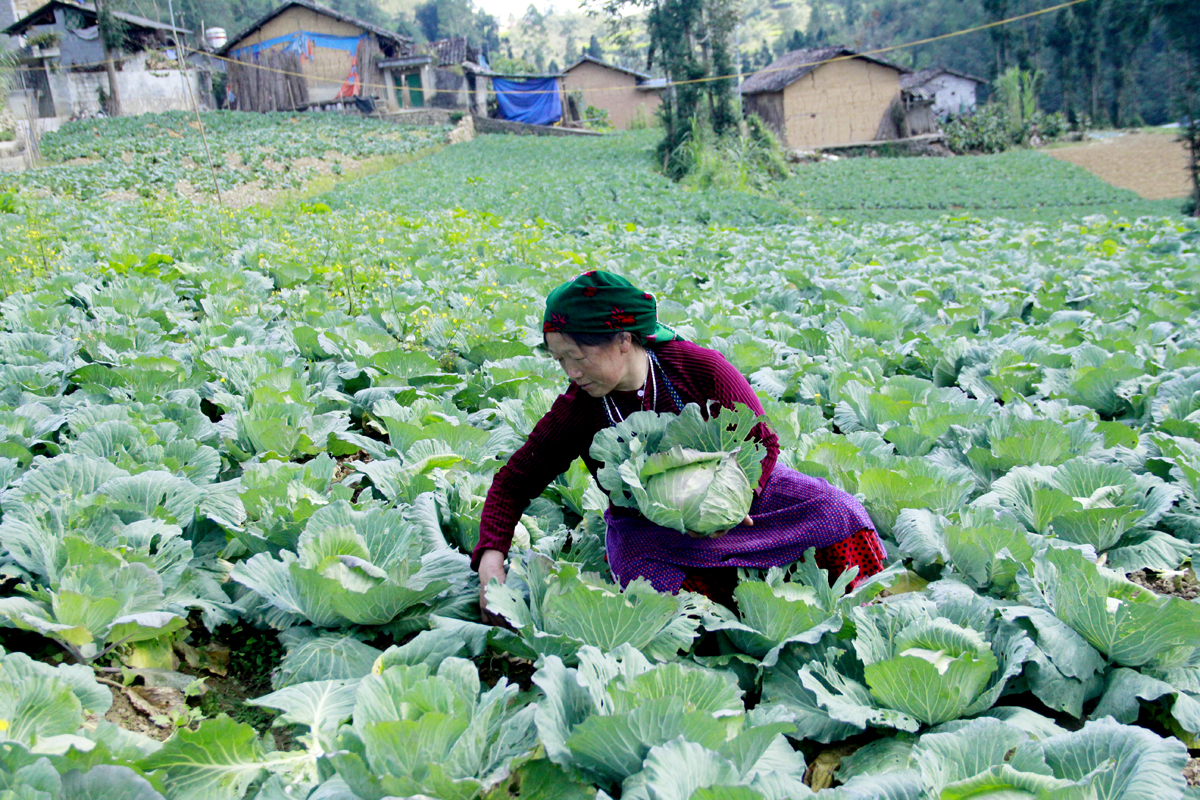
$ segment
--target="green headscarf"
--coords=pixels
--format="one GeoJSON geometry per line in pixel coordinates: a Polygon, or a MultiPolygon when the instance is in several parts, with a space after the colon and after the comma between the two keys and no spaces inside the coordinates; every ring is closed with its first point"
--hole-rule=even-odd
{"type": "Polygon", "coordinates": [[[605,271],[588,271],[555,288],[548,296],[543,319],[543,333],[557,332],[567,334],[603,334],[624,331],[639,335],[648,343],[655,344],[677,339],[676,332],[658,323],[656,302],[653,295],[636,288],[623,277],[605,271]]]}

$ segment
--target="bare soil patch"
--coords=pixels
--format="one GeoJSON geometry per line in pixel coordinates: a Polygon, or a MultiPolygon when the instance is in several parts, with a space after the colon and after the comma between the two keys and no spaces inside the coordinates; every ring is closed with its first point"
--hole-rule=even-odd
{"type": "Polygon", "coordinates": [[[357,463],[369,463],[374,459],[362,449],[355,454],[347,456],[341,456],[336,458],[337,466],[332,483],[340,483],[348,476],[355,473],[357,463]]]}
{"type": "Polygon", "coordinates": [[[1183,144],[1171,133],[1142,133],[1124,134],[1100,141],[1044,150],[1048,155],[1084,168],[1112,185],[1133,191],[1147,199],[1156,200],[1184,198],[1191,193],[1187,154],[1183,144]]]}
{"type": "Polygon", "coordinates": [[[114,702],[104,718],[124,729],[138,733],[160,741],[167,739],[175,730],[169,726],[161,726],[152,721],[147,713],[135,707],[123,690],[109,686],[114,702]]]}
{"type": "Polygon", "coordinates": [[[1200,583],[1195,574],[1190,568],[1181,573],[1161,573],[1150,570],[1141,570],[1127,575],[1130,580],[1161,595],[1178,597],[1190,601],[1200,596],[1200,583]]]}

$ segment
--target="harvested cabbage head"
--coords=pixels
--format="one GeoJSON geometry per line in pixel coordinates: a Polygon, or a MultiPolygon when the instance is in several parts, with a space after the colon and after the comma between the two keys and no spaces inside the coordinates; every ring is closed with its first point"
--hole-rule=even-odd
{"type": "Polygon", "coordinates": [[[636,508],[651,522],[683,532],[714,535],[737,525],[749,514],[765,451],[758,443],[745,440],[754,426],[764,420],[744,405],[705,420],[697,404],[689,404],[680,415],[637,412],[618,425],[599,432],[593,441],[590,456],[605,463],[598,475],[600,483],[609,493],[615,505],[636,508]]]}

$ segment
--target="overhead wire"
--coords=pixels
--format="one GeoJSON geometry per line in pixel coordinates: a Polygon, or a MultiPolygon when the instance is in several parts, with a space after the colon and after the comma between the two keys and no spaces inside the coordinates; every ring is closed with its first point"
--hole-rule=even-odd
{"type": "MultiPolygon", "coordinates": [[[[879,55],[971,34],[1045,15],[1090,1],[1086,0],[1066,0],[1052,6],[959,30],[898,44],[775,68],[767,67],[755,70],[753,74],[766,74],[822,65],[867,56],[879,55]]],[[[203,55],[208,58],[266,72],[304,78],[318,82],[344,84],[346,78],[331,78],[300,72],[284,70],[224,56],[182,45],[181,50],[203,55]]],[[[654,83],[653,89],[736,79],[740,76],[736,73],[683,80],[654,83]]],[[[356,84],[362,89],[379,89],[387,91],[395,88],[387,84],[379,84],[360,81],[356,84]]],[[[622,86],[587,88],[588,92],[628,91],[631,86],[622,86]]],[[[69,64],[69,68],[105,66],[106,61],[69,64]]],[[[531,90],[515,92],[521,94],[557,94],[559,90],[531,90]]],[[[44,68],[18,66],[16,70],[29,71],[39,71],[44,68]]],[[[493,95],[500,94],[493,89],[488,89],[486,94],[493,95]]],[[[519,78],[518,74],[505,77],[519,78]]]]}
{"type": "MultiPolygon", "coordinates": [[[[1066,0],[1052,6],[959,30],[898,44],[774,68],[767,67],[757,70],[753,74],[761,74],[794,70],[798,68],[811,67],[867,56],[879,55],[971,34],[1045,15],[1090,1],[1086,0],[1066,0]]],[[[191,52],[205,55],[210,58],[268,72],[301,77],[321,82],[342,84],[346,80],[342,78],[327,78],[270,67],[186,47],[191,52]]],[[[734,79],[738,77],[736,73],[653,84],[654,89],[734,79]]],[[[587,88],[587,92],[628,91],[630,87],[626,86],[587,88]]],[[[392,90],[390,85],[361,82],[357,84],[362,88],[392,90]]],[[[557,94],[559,90],[531,90],[515,92],[519,94],[557,94]]],[[[495,95],[500,93],[488,88],[487,94],[495,95]]],[[[520,78],[516,75],[495,76],[520,78]]]]}

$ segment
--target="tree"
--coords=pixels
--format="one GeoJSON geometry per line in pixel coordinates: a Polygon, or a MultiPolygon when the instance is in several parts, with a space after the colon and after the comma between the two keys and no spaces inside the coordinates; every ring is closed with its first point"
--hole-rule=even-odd
{"type": "Polygon", "coordinates": [[[414,18],[422,33],[428,41],[438,40],[440,31],[439,9],[437,0],[429,0],[414,7],[414,18]]]}
{"type": "MultiPolygon", "coordinates": [[[[995,74],[1000,75],[1009,64],[1009,48],[1011,37],[1011,31],[1008,26],[1002,25],[991,28],[989,32],[995,49],[995,74]]],[[[990,21],[997,21],[1007,18],[1009,14],[1010,0],[982,0],[982,7],[988,15],[990,21]]]]}
{"type": "Polygon", "coordinates": [[[588,47],[585,49],[584,54],[599,60],[603,60],[604,56],[604,53],[596,34],[591,34],[588,47]]]}
{"type": "Polygon", "coordinates": [[[805,34],[806,46],[815,47],[822,46],[826,38],[826,16],[823,2],[819,0],[812,0],[810,14],[805,34]]]}
{"type": "Polygon", "coordinates": [[[1076,117],[1075,110],[1075,94],[1072,90],[1074,73],[1072,64],[1073,36],[1068,12],[1064,9],[1057,13],[1053,25],[1047,34],[1046,43],[1049,49],[1054,55],[1055,72],[1060,88],[1060,107],[1073,122],[1076,117]]]}
{"type": "Polygon", "coordinates": [[[844,0],[843,11],[844,23],[847,29],[852,30],[858,22],[861,12],[861,8],[858,0],[844,0]]]}
{"type": "Polygon", "coordinates": [[[1105,27],[1105,39],[1111,67],[1113,88],[1111,97],[1110,118],[1118,126],[1134,124],[1140,115],[1130,109],[1133,104],[1128,91],[1134,78],[1133,73],[1136,52],[1149,38],[1151,27],[1151,8],[1147,0],[1120,0],[1109,4],[1107,23],[1105,27]]]}
{"type": "Polygon", "coordinates": [[[665,134],[657,148],[665,173],[676,179],[683,177],[687,169],[681,146],[697,131],[707,126],[718,136],[734,132],[738,119],[733,93],[737,90],[734,72],[731,42],[737,15],[735,0],[607,0],[605,10],[611,19],[621,19],[621,9],[629,3],[648,7],[646,21],[649,37],[648,68],[653,68],[656,61],[671,83],[667,98],[659,111],[665,134]]]}
{"type": "Polygon", "coordinates": [[[1193,183],[1193,194],[1191,200],[1191,213],[1200,218],[1200,5],[1191,0],[1152,0],[1152,7],[1162,21],[1171,44],[1184,57],[1180,66],[1186,70],[1184,88],[1179,106],[1183,123],[1182,137],[1190,151],[1190,170],[1193,183]]]}
{"type": "Polygon", "coordinates": [[[113,117],[121,115],[121,104],[119,88],[114,58],[124,47],[126,28],[124,22],[113,15],[111,5],[114,0],[96,0],[95,7],[97,12],[99,35],[101,41],[105,68],[109,88],[106,112],[113,117]]]}
{"type": "Polygon", "coordinates": [[[755,63],[756,67],[764,67],[772,63],[775,57],[767,41],[764,39],[755,59],[755,63]]]}
{"type": "MultiPolygon", "coordinates": [[[[498,24],[493,16],[481,10],[475,10],[472,0],[427,0],[414,8],[414,18],[422,33],[428,41],[458,36],[465,37],[474,45],[485,46],[493,52],[499,47],[498,24]]],[[[374,2],[374,0],[359,0],[363,2],[374,2]]]]}
{"type": "Polygon", "coordinates": [[[1103,30],[1103,21],[1104,3],[1100,0],[1094,0],[1068,8],[1073,22],[1073,26],[1075,59],[1080,76],[1087,91],[1087,107],[1090,118],[1094,121],[1100,120],[1101,112],[1100,93],[1102,78],[1102,57],[1104,53],[1103,30]]]}
{"type": "Polygon", "coordinates": [[[564,47],[564,55],[565,63],[570,64],[575,62],[579,57],[579,51],[575,36],[575,32],[578,24],[576,20],[572,19],[566,19],[560,22],[560,30],[565,40],[564,47]]]}
{"type": "Polygon", "coordinates": [[[531,2],[521,19],[523,25],[545,35],[546,29],[545,16],[531,2]]]}
{"type": "Polygon", "coordinates": [[[475,14],[475,32],[479,38],[478,43],[486,48],[489,53],[498,50],[500,46],[498,19],[480,8],[475,14]]]}
{"type": "Polygon", "coordinates": [[[375,0],[343,0],[338,4],[340,11],[377,26],[384,27],[388,25],[390,21],[387,14],[381,9],[375,0]]]}

